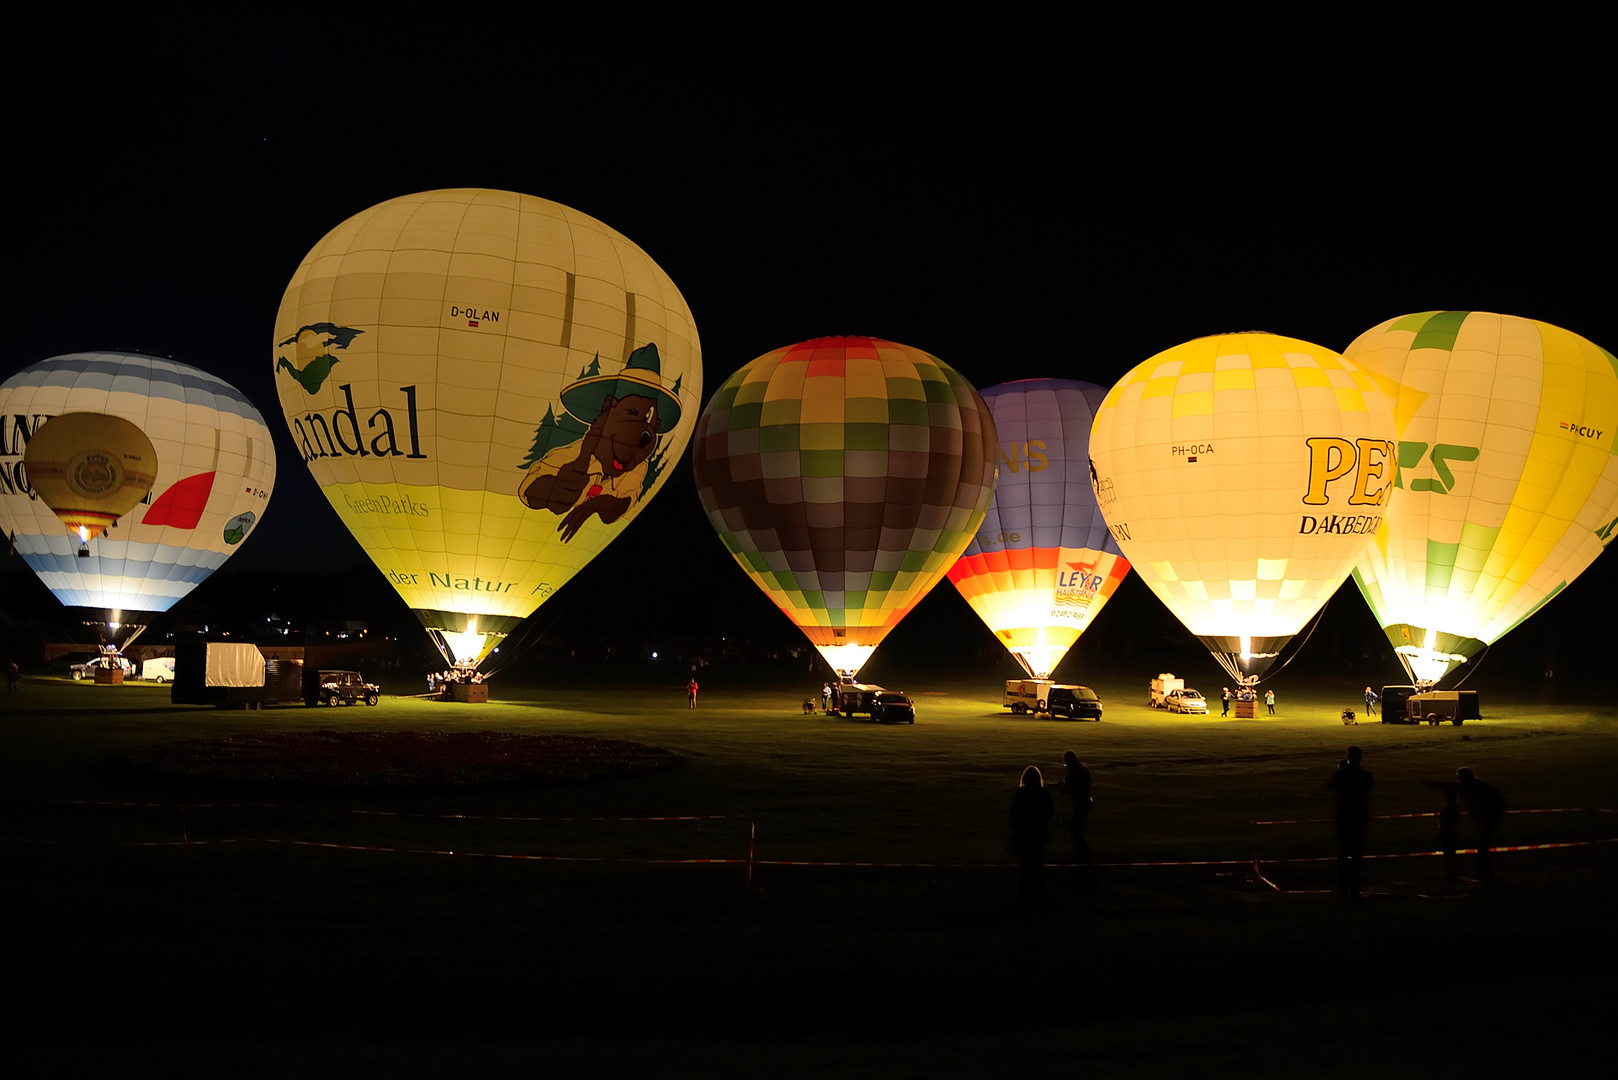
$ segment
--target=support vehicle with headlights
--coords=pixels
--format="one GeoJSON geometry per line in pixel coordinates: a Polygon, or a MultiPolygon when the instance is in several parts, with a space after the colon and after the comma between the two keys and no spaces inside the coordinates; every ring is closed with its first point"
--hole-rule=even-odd
{"type": "Polygon", "coordinates": [[[1173,691],[1184,688],[1184,680],[1170,673],[1163,673],[1151,680],[1149,688],[1148,705],[1154,708],[1167,708],[1167,695],[1173,691]]]}
{"type": "Polygon", "coordinates": [[[1165,696],[1165,707],[1170,713],[1189,714],[1207,714],[1208,710],[1207,702],[1201,693],[1195,689],[1182,687],[1168,692],[1165,696]]]}
{"type": "Polygon", "coordinates": [[[1042,714],[1077,719],[1099,720],[1103,709],[1101,701],[1092,689],[1074,684],[1060,684],[1050,680],[1032,679],[1013,679],[1006,682],[1003,703],[1015,715],[1037,715],[1042,714]]]}

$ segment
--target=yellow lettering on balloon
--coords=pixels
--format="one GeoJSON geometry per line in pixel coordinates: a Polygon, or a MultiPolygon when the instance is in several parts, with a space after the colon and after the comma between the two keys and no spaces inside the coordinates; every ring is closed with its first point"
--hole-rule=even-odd
{"type": "Polygon", "coordinates": [[[1310,451],[1310,466],[1307,492],[1301,501],[1308,505],[1326,505],[1329,501],[1325,490],[1329,483],[1355,470],[1357,453],[1354,443],[1339,437],[1312,437],[1305,439],[1310,451]]]}

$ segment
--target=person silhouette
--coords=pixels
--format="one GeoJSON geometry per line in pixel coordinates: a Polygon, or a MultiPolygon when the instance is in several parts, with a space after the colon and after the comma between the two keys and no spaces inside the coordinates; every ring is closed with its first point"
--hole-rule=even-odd
{"type": "Polygon", "coordinates": [[[1090,770],[1079,760],[1073,751],[1065,751],[1064,756],[1064,777],[1057,787],[1067,796],[1069,804],[1068,820],[1072,852],[1072,860],[1075,865],[1087,867],[1093,862],[1092,853],[1085,834],[1088,818],[1093,810],[1092,777],[1090,770]]]}
{"type": "Polygon", "coordinates": [[[1011,848],[1019,863],[1020,898],[1026,902],[1038,900],[1044,891],[1044,858],[1053,806],[1050,794],[1044,787],[1042,774],[1036,766],[1030,765],[1022,773],[1020,784],[1011,804],[1009,818],[1012,835],[1011,848]]]}
{"type": "Polygon", "coordinates": [[[1478,862],[1478,880],[1487,882],[1492,880],[1490,853],[1491,842],[1505,812],[1505,798],[1499,790],[1477,778],[1472,769],[1463,767],[1456,774],[1459,799],[1475,827],[1478,862]]]}
{"type": "Polygon", "coordinates": [[[1362,750],[1357,745],[1348,747],[1344,757],[1326,786],[1335,793],[1334,826],[1337,857],[1337,887],[1340,894],[1351,900],[1360,899],[1360,867],[1369,821],[1369,794],[1373,787],[1373,775],[1361,766],[1362,750]]]}
{"type": "Polygon", "coordinates": [[[1443,854],[1444,876],[1447,881],[1454,881],[1458,879],[1456,847],[1460,811],[1457,802],[1458,788],[1454,786],[1446,786],[1442,791],[1445,804],[1437,813],[1438,835],[1439,847],[1443,854]]]}

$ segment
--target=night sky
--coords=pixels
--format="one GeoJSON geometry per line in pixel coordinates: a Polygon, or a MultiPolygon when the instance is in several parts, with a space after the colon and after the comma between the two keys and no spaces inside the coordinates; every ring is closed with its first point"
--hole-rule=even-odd
{"type": "MultiPolygon", "coordinates": [[[[334,572],[364,560],[285,438],[272,381],[272,322],[284,286],[308,248],[349,215],[399,194],[450,186],[509,188],[558,201],[602,220],[644,248],[683,290],[703,339],[705,394],[757,354],[828,333],[877,335],[931,351],[981,387],[1020,377],[1071,377],[1107,385],[1153,353],[1201,334],[1262,328],[1341,350],[1364,328],[1409,311],[1465,307],[1541,318],[1618,349],[1618,316],[1612,303],[1611,94],[1574,28],[1512,28],[1511,38],[1460,46],[1442,26],[1356,27],[1289,42],[1276,27],[1094,23],[1073,30],[1010,14],[988,22],[917,7],[833,24],[812,8],[754,23],[747,9],[653,16],[629,5],[609,18],[505,22],[468,9],[397,29],[362,23],[282,24],[247,38],[129,21],[76,28],[6,69],[5,178],[11,319],[0,349],[0,377],[60,352],[112,347],[169,356],[226,377],[256,402],[278,437],[279,477],[263,523],[226,568],[334,572]]],[[[704,523],[685,464],[603,561],[622,560],[597,574],[642,581],[678,612],[699,602],[708,575],[739,575],[704,523]]],[[[781,618],[755,591],[759,619],[781,618]]]]}

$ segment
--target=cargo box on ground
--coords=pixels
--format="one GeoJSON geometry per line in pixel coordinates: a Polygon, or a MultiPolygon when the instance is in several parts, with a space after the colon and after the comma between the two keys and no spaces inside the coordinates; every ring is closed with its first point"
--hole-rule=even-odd
{"type": "Polygon", "coordinates": [[[221,708],[259,709],[268,704],[303,702],[301,662],[283,660],[267,662],[256,645],[216,642],[191,642],[176,646],[175,670],[171,701],[177,704],[211,705],[221,708]]]}
{"type": "Polygon", "coordinates": [[[1171,673],[1162,673],[1151,681],[1149,688],[1148,706],[1155,708],[1168,708],[1167,696],[1171,691],[1184,689],[1184,680],[1175,676],[1171,673]]]}
{"type": "Polygon", "coordinates": [[[1430,691],[1412,695],[1404,702],[1404,710],[1409,722],[1416,723],[1425,722],[1431,726],[1446,722],[1458,727],[1467,719],[1480,719],[1478,693],[1474,691],[1451,690],[1447,691],[1430,691]]]}

